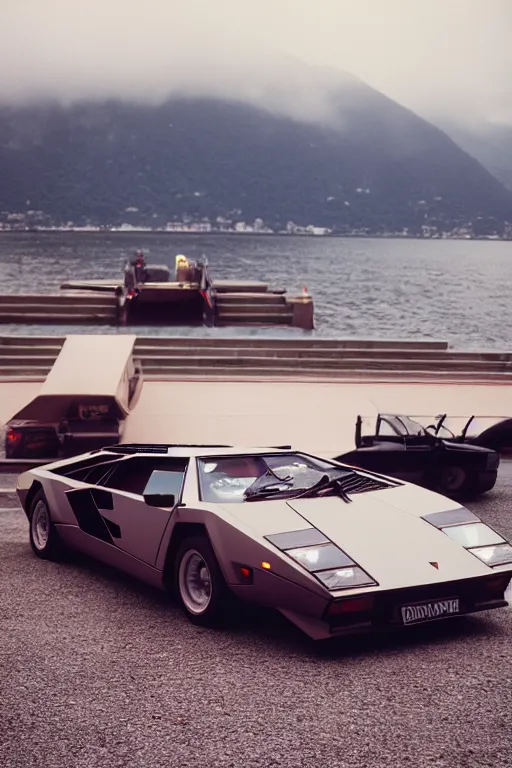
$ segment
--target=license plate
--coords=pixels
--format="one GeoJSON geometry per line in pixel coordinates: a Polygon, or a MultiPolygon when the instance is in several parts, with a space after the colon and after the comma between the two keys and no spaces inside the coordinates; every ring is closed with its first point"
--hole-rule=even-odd
{"type": "Polygon", "coordinates": [[[403,624],[408,625],[436,620],[461,613],[460,612],[459,598],[445,598],[447,599],[425,602],[401,607],[401,613],[403,624]]]}
{"type": "Polygon", "coordinates": [[[84,420],[95,419],[101,418],[101,416],[106,416],[109,412],[109,406],[104,404],[100,405],[93,404],[91,405],[79,405],[78,408],[79,417],[84,420]]]}

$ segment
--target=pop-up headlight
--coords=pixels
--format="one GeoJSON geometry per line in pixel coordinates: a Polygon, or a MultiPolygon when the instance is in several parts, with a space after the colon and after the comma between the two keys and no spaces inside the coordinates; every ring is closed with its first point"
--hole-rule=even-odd
{"type": "Polygon", "coordinates": [[[423,519],[436,527],[485,563],[490,567],[508,564],[512,564],[512,546],[499,534],[484,523],[475,515],[465,508],[461,507],[453,510],[426,515],[423,519]]]}
{"type": "Polygon", "coordinates": [[[333,591],[368,586],[377,586],[377,582],[361,568],[343,551],[330,541],[321,533],[314,528],[280,534],[270,535],[265,538],[316,577],[326,588],[333,591]]]}
{"type": "Polygon", "coordinates": [[[286,554],[312,572],[331,568],[335,568],[353,564],[352,560],[333,544],[329,543],[323,545],[286,550],[286,554]]]}
{"type": "Polygon", "coordinates": [[[490,567],[494,567],[508,564],[512,564],[512,546],[508,543],[504,543],[498,545],[478,548],[469,550],[478,557],[490,567]]]}
{"type": "Polygon", "coordinates": [[[469,523],[469,524],[446,527],[442,529],[444,533],[466,548],[468,548],[505,543],[505,539],[483,523],[469,523]]]}
{"type": "Polygon", "coordinates": [[[364,571],[359,566],[352,566],[354,567],[323,571],[315,574],[320,581],[330,590],[348,589],[369,586],[377,586],[376,582],[364,571]]]}

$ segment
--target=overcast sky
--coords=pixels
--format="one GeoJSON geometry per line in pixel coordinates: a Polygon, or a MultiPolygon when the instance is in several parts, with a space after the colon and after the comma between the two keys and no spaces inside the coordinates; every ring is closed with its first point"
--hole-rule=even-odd
{"type": "MultiPolygon", "coordinates": [[[[280,60],[283,54],[313,65],[347,70],[394,99],[428,117],[444,115],[512,122],[512,0],[0,0],[0,100],[11,101],[42,96],[163,98],[174,89],[192,93],[226,93],[258,101],[269,91],[277,94],[294,82],[289,65],[280,60]]],[[[314,80],[307,84],[310,94],[316,91],[314,80]]]]}

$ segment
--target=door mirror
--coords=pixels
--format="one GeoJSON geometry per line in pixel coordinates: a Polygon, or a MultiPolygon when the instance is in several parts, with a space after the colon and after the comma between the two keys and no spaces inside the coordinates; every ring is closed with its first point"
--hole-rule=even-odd
{"type": "Polygon", "coordinates": [[[145,494],[144,499],[145,503],[149,506],[156,507],[175,507],[175,494],[145,494]]]}

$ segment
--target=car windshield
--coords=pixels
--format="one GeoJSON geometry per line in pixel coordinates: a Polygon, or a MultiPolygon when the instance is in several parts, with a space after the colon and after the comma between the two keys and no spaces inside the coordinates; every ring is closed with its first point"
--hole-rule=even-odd
{"type": "Polygon", "coordinates": [[[387,430],[384,426],[386,423],[392,427],[395,433],[403,437],[410,436],[420,436],[425,434],[425,429],[421,424],[407,416],[383,416],[380,425],[379,434],[385,435],[390,434],[389,427],[387,430]]]}
{"type": "Polygon", "coordinates": [[[263,495],[272,498],[278,496],[293,495],[303,490],[310,489],[326,477],[331,478],[352,474],[352,470],[337,466],[325,461],[296,453],[288,454],[269,454],[204,458],[198,460],[201,499],[208,502],[227,503],[244,502],[255,496],[261,499],[263,495]]]}

